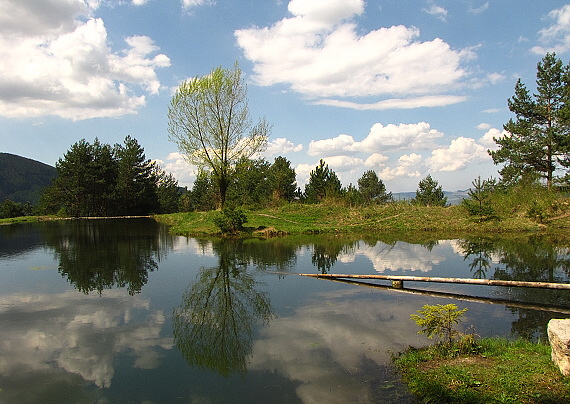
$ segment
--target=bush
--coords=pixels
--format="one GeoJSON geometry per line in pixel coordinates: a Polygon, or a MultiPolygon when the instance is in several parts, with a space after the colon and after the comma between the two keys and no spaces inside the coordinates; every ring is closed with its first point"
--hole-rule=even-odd
{"type": "Polygon", "coordinates": [[[419,315],[411,315],[412,320],[414,320],[418,326],[423,328],[418,333],[426,334],[431,339],[436,335],[443,344],[451,344],[454,338],[460,335],[454,326],[462,321],[462,317],[468,309],[459,310],[455,304],[439,305],[424,305],[422,310],[418,310],[419,315]]]}
{"type": "Polygon", "coordinates": [[[247,218],[244,212],[240,208],[232,209],[228,208],[224,208],[218,216],[213,219],[214,223],[220,230],[223,234],[230,233],[236,233],[243,230],[243,224],[247,222],[247,218]]]}

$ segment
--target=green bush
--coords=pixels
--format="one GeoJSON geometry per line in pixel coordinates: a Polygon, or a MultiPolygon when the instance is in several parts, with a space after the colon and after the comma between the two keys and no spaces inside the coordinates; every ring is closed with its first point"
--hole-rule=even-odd
{"type": "Polygon", "coordinates": [[[451,344],[454,338],[461,335],[454,327],[455,324],[459,324],[462,320],[462,317],[468,309],[459,310],[455,304],[439,305],[424,305],[422,309],[417,311],[420,315],[411,314],[411,319],[415,321],[418,326],[423,328],[418,333],[426,334],[430,339],[437,335],[441,343],[447,344],[451,344]]]}
{"type": "Polygon", "coordinates": [[[247,218],[243,210],[239,208],[233,209],[228,208],[224,208],[220,214],[213,219],[215,225],[219,228],[221,232],[225,234],[230,233],[236,233],[243,230],[243,224],[247,223],[247,218]]]}

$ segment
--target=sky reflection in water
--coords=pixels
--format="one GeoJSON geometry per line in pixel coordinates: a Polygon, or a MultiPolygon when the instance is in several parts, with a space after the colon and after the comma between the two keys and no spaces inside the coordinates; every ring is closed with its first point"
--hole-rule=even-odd
{"type": "MultiPolygon", "coordinates": [[[[427,343],[409,316],[425,304],[452,303],[468,308],[466,323],[481,335],[544,337],[546,321],[562,313],[445,298],[301,277],[293,273],[322,273],[403,274],[553,281],[568,282],[568,249],[539,237],[516,242],[507,240],[455,240],[412,242],[330,236],[292,237],[269,240],[203,240],[170,236],[165,228],[151,221],[98,221],[6,226],[0,227],[0,403],[115,403],[126,402],[257,403],[366,403],[413,402],[390,368],[390,353],[427,343]]],[[[413,288],[547,304],[570,309],[568,292],[470,286],[409,284],[413,288]]]]}

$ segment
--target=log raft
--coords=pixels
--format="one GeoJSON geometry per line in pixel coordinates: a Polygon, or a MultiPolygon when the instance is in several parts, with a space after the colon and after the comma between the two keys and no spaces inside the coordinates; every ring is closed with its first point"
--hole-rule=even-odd
{"type": "Polygon", "coordinates": [[[405,281],[410,282],[424,282],[447,283],[482,285],[495,286],[519,287],[536,288],[551,289],[570,290],[570,284],[566,283],[533,282],[523,281],[514,281],[490,279],[453,278],[439,277],[402,276],[394,275],[369,275],[347,274],[298,274],[304,276],[327,279],[371,279],[388,280],[392,282],[392,287],[402,289],[405,281]]]}

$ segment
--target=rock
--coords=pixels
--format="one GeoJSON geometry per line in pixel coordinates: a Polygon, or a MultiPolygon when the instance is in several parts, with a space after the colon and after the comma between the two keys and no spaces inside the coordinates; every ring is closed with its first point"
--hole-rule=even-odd
{"type": "Polygon", "coordinates": [[[570,319],[551,319],[548,324],[548,333],[549,341],[552,351],[551,357],[553,362],[557,365],[564,376],[570,376],[570,319]]]}

